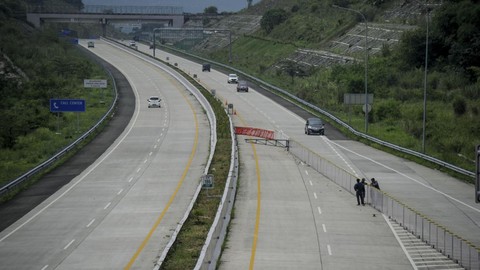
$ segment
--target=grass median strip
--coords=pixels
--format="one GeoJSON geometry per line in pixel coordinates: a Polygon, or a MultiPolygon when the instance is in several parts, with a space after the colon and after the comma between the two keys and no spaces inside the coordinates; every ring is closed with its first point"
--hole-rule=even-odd
{"type": "Polygon", "coordinates": [[[209,102],[213,109],[217,120],[217,144],[210,168],[209,173],[214,175],[215,183],[214,187],[207,192],[204,190],[201,191],[194,205],[190,214],[179,233],[175,242],[166,257],[160,269],[193,269],[196,264],[209,230],[215,217],[220,201],[221,197],[216,195],[223,194],[230,166],[231,144],[232,146],[229,120],[224,108],[222,102],[218,100],[208,91],[192,78],[180,70],[175,69],[190,81],[195,87],[199,89],[209,102]]]}

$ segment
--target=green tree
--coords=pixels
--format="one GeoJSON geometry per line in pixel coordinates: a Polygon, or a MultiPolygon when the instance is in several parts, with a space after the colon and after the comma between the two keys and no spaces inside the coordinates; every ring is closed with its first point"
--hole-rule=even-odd
{"type": "Polygon", "coordinates": [[[217,7],[213,6],[210,6],[206,8],[205,7],[204,12],[206,14],[218,14],[218,10],[217,7]]]}
{"type": "Polygon", "coordinates": [[[287,20],[288,16],[287,12],[285,10],[281,9],[273,9],[266,11],[260,22],[261,27],[267,34],[271,32],[275,27],[276,26],[282,23],[287,20]]]}
{"type": "Polygon", "coordinates": [[[449,1],[442,5],[435,13],[432,23],[431,39],[432,44],[430,60],[435,61],[439,59],[446,59],[447,64],[462,68],[467,74],[471,76],[471,79],[476,80],[475,74],[468,71],[470,67],[480,67],[480,6],[476,1],[462,0],[460,1],[449,1]]]}

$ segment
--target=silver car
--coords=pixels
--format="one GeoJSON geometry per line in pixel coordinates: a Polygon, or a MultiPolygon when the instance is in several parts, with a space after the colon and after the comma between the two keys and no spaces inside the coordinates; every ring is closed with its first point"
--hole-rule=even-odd
{"type": "Polygon", "coordinates": [[[236,74],[229,74],[228,76],[227,83],[231,84],[232,83],[236,83],[234,84],[238,83],[238,75],[236,74]]]}
{"type": "Polygon", "coordinates": [[[160,108],[161,106],[160,101],[162,100],[157,96],[151,96],[151,97],[147,99],[148,103],[148,108],[156,107],[160,108]]]}

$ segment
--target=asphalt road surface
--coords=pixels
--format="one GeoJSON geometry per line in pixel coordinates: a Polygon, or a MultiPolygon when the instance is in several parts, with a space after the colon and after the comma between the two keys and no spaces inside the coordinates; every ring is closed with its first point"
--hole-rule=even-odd
{"type": "MultiPolygon", "coordinates": [[[[239,186],[235,206],[235,216],[232,222],[226,246],[220,262],[220,269],[341,269],[345,268],[364,269],[384,269],[387,264],[389,269],[408,269],[412,268],[385,219],[370,207],[359,207],[352,196],[326,178],[292,157],[284,148],[261,145],[253,145],[244,141],[245,136],[239,136],[240,162],[239,186]]],[[[190,74],[196,74],[200,82],[208,89],[215,89],[217,96],[226,104],[233,104],[234,110],[233,120],[235,126],[253,127],[274,130],[277,138],[287,137],[298,141],[348,170],[356,169],[341,152],[330,144],[327,137],[333,133],[338,138],[346,138],[335,131],[327,128],[326,136],[308,136],[304,134],[304,118],[259,93],[255,87],[247,93],[236,91],[236,84],[227,84],[227,76],[215,70],[202,73],[200,65],[157,50],[157,57],[164,60],[168,58],[170,63],[177,63],[178,67],[190,74]]],[[[304,117],[309,116],[304,111],[297,111],[304,117]]],[[[149,50],[141,46],[140,50],[149,50]]]]}
{"type": "MultiPolygon", "coordinates": [[[[383,219],[371,208],[358,207],[354,197],[332,182],[291,157],[285,150],[269,146],[245,144],[243,136],[239,136],[241,171],[234,217],[220,267],[222,269],[296,269],[411,269],[408,252],[404,252],[391,229],[389,221],[383,219]]],[[[227,84],[227,75],[212,68],[212,72],[202,72],[200,64],[185,60],[177,56],[157,50],[156,57],[176,64],[189,74],[196,74],[199,81],[208,89],[213,89],[225,104],[233,104],[235,113],[233,117],[235,126],[245,126],[275,130],[277,138],[287,137],[301,143],[312,151],[354,175],[368,179],[375,177],[380,183],[381,188],[407,205],[480,247],[480,207],[474,203],[474,187],[444,174],[383,152],[349,139],[330,126],[326,126],[326,136],[306,136],[303,129],[305,120],[310,114],[258,87],[251,88],[248,93],[236,92],[235,85],[227,84]]],[[[140,45],[139,50],[151,53],[146,47],[140,45]]]]}

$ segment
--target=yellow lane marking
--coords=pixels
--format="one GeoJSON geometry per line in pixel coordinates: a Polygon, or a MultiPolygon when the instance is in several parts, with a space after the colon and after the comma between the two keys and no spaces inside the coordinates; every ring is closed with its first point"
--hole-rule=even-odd
{"type": "MultiPolygon", "coordinates": [[[[254,231],[251,254],[250,260],[249,267],[250,270],[254,269],[255,258],[258,239],[259,226],[261,209],[261,182],[259,162],[258,156],[257,154],[255,145],[253,143],[251,144],[255,161],[257,181],[257,204],[255,224],[254,231]]],[[[246,125],[246,123],[242,117],[240,116],[238,112],[236,114],[239,118],[243,125],[246,125]]]]}
{"type": "Polygon", "coordinates": [[[171,196],[167,204],[145,238],[144,239],[139,247],[128,263],[124,268],[125,270],[129,270],[132,266],[149,241],[154,232],[157,228],[171,205],[183,183],[185,179],[194,157],[196,152],[198,142],[198,138],[199,130],[197,117],[193,106],[186,96],[183,92],[180,92],[189,105],[193,113],[195,122],[195,135],[194,144],[187,165],[184,170],[180,180],[178,183],[174,192],[171,196]]]}

